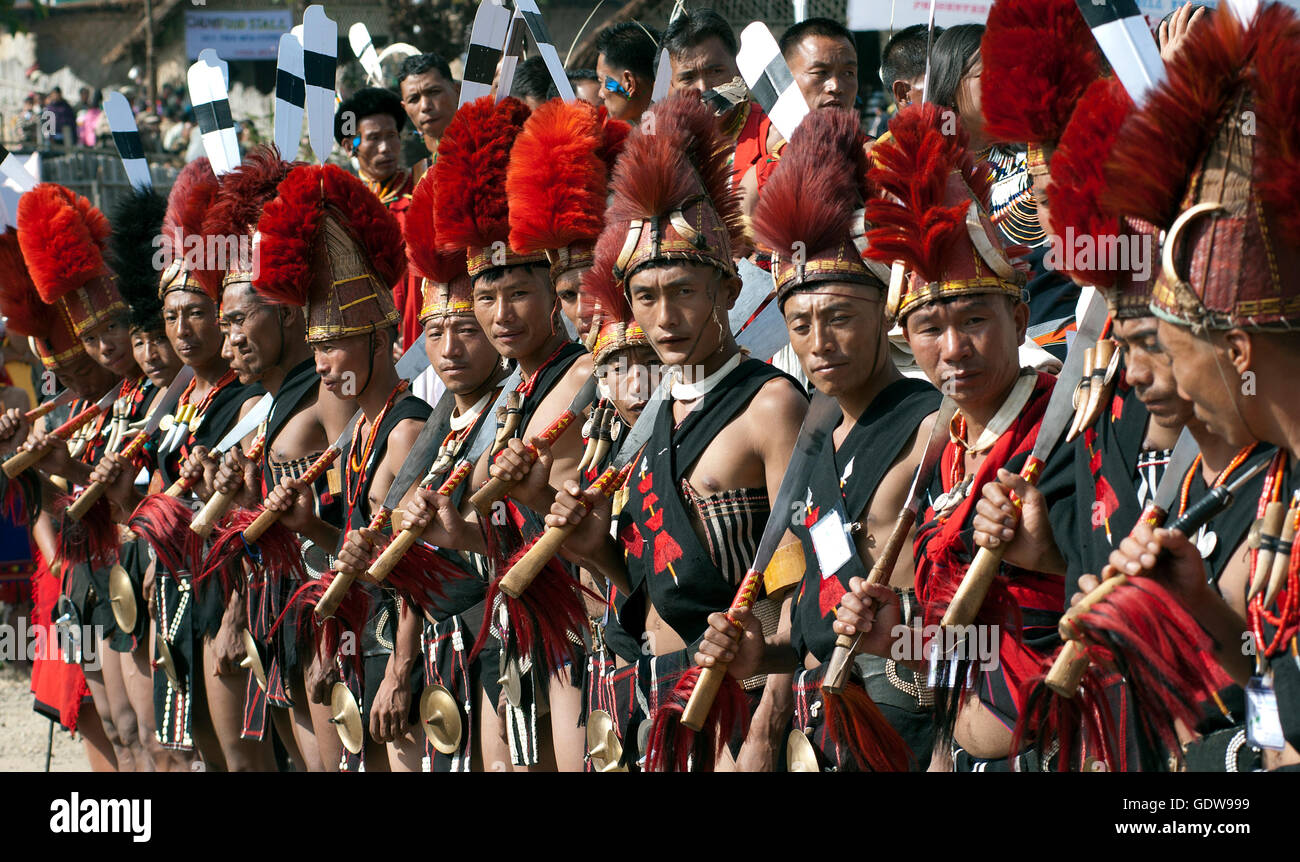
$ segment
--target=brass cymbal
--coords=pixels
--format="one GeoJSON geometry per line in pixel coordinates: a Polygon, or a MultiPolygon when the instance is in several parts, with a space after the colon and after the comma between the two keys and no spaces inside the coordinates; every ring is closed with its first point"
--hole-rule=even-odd
{"type": "Polygon", "coordinates": [[[172,685],[176,688],[181,687],[175,663],[167,640],[163,636],[156,639],[158,655],[156,666],[163,669],[172,685]]]}
{"type": "Polygon", "coordinates": [[[820,771],[816,752],[806,734],[798,729],[793,729],[789,735],[787,742],[787,772],[816,772],[820,771]]]}
{"type": "Polygon", "coordinates": [[[612,716],[604,710],[594,710],[587,716],[586,727],[586,740],[588,752],[593,766],[598,772],[628,772],[627,766],[619,765],[623,755],[623,747],[617,735],[615,723],[612,716]]]}
{"type": "Polygon", "coordinates": [[[447,755],[452,755],[457,752],[462,736],[462,718],[454,697],[449,690],[439,684],[430,684],[425,687],[420,697],[419,710],[422,726],[427,737],[436,750],[447,755]]]}
{"type": "Polygon", "coordinates": [[[250,630],[246,628],[242,631],[243,644],[246,651],[246,656],[240,663],[241,667],[247,668],[251,671],[259,686],[265,692],[267,688],[267,678],[264,666],[261,660],[257,642],[251,634],[250,630]]]}
{"type": "Polygon", "coordinates": [[[364,744],[364,735],[359,704],[346,684],[342,682],[335,682],[331,694],[331,721],[346,749],[353,754],[360,754],[364,744]]]}
{"type": "Polygon", "coordinates": [[[110,570],[108,580],[111,609],[118,626],[125,634],[134,630],[138,617],[138,610],[133,583],[126,569],[121,564],[114,564],[110,570]]]}

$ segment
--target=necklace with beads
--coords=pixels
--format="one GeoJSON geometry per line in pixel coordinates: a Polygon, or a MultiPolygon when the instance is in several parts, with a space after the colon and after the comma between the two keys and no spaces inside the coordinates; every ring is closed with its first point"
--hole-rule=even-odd
{"type": "Polygon", "coordinates": [[[356,477],[355,488],[353,482],[349,481],[347,488],[347,503],[349,518],[357,502],[366,478],[368,463],[373,452],[378,431],[386,416],[398,397],[409,387],[409,379],[400,381],[390,394],[384,406],[376,417],[370,428],[360,449],[358,449],[359,436],[358,432],[365,420],[365,415],[358,417],[350,448],[348,464],[350,471],[350,477],[356,477]]]}
{"type": "MultiPolygon", "coordinates": [[[[1238,451],[1209,487],[1210,491],[1225,484],[1231,475],[1247,460],[1257,447],[1257,443],[1252,443],[1238,451]]],[[[1178,514],[1179,518],[1186,512],[1189,502],[1191,486],[1203,462],[1202,454],[1198,453],[1182,482],[1178,514]]],[[[1217,545],[1217,535],[1206,523],[1199,530],[1194,542],[1203,559],[1209,557],[1217,545]]]]}
{"type": "MultiPolygon", "coordinates": [[[[1300,554],[1290,553],[1285,587],[1276,597],[1275,604],[1277,611],[1273,612],[1264,606],[1264,591],[1259,592],[1251,599],[1248,609],[1249,622],[1255,639],[1257,667],[1262,667],[1264,660],[1278,654],[1290,642],[1293,646],[1300,623],[1300,554]],[[1274,627],[1274,636],[1266,643],[1264,637],[1264,622],[1274,627]]],[[[1262,519],[1269,504],[1281,501],[1286,454],[1280,448],[1273,458],[1257,508],[1257,518],[1262,519]]],[[[1300,491],[1293,497],[1285,518],[1294,525],[1300,522],[1300,491]]],[[[1258,547],[1251,550],[1250,569],[1255,569],[1259,552],[1258,547]]]]}

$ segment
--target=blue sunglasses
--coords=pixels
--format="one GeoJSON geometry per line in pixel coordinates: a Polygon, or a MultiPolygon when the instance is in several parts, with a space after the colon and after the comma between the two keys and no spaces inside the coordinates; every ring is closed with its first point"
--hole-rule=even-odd
{"type": "Polygon", "coordinates": [[[603,85],[606,90],[610,91],[629,99],[633,95],[620,84],[615,79],[606,77],[603,85]]]}

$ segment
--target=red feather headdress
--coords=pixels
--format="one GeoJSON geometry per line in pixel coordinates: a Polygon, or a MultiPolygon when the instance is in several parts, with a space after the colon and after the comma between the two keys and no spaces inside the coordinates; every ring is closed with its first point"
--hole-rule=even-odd
{"type": "Polygon", "coordinates": [[[713,266],[728,274],[735,274],[734,259],[747,255],[749,248],[737,192],[732,189],[728,145],[718,128],[714,116],[693,91],[671,93],[643,116],[640,126],[630,134],[616,166],[611,184],[612,199],[598,248],[615,251],[610,270],[621,284],[638,268],[659,261],[685,261],[713,266]],[[619,235],[617,239],[605,239],[611,233],[619,235]]]}
{"type": "Polygon", "coordinates": [[[983,97],[981,102],[986,133],[994,140],[1030,144],[1030,168],[1046,170],[1045,155],[1049,158],[1084,90],[1101,75],[1101,64],[1094,37],[1074,0],[997,0],[990,10],[980,49],[983,68],[981,82],[983,97]]]}
{"type": "Polygon", "coordinates": [[[20,198],[17,214],[19,241],[33,282],[44,303],[52,303],[91,280],[107,274],[104,253],[111,230],[108,219],[85,198],[62,186],[52,183],[41,183],[20,198]]]}
{"type": "Polygon", "coordinates": [[[49,305],[58,304],[69,320],[75,333],[80,336],[112,318],[129,313],[104,258],[111,229],[108,219],[85,198],[58,184],[42,183],[20,198],[17,212],[18,240],[32,280],[42,301],[49,305]]]}
{"type": "MultiPolygon", "coordinates": [[[[252,235],[265,204],[275,197],[277,188],[292,168],[304,163],[284,161],[275,145],[263,145],[249,151],[240,165],[220,178],[219,192],[202,221],[202,231],[206,248],[214,238],[228,242],[252,235]]],[[[226,261],[226,269],[206,267],[197,269],[194,273],[209,296],[221,296],[223,281],[228,273],[246,273],[242,266],[252,267],[251,248],[246,260],[226,261]]]]}
{"type": "Polygon", "coordinates": [[[85,355],[84,345],[76,334],[66,313],[57,306],[47,306],[41,299],[33,283],[21,250],[17,230],[7,229],[0,236],[0,311],[7,319],[7,327],[14,333],[31,337],[44,366],[49,369],[85,355]]]}
{"type": "Polygon", "coordinates": [[[1091,284],[1107,291],[1113,314],[1123,317],[1149,316],[1149,280],[1136,278],[1132,272],[1121,272],[1107,254],[1085,255],[1079,254],[1081,241],[1093,243],[1095,252],[1114,237],[1136,250],[1136,243],[1147,242],[1152,256],[1157,243],[1124,221],[1102,203],[1108,192],[1105,171],[1106,158],[1120,137],[1123,123],[1135,107],[1118,79],[1108,78],[1095,81],[1082,96],[1051,160],[1050,217],[1053,237],[1062,251],[1061,269],[1082,285],[1091,284]],[[1090,259],[1092,265],[1080,265],[1090,259]]]}
{"type": "Polygon", "coordinates": [[[423,279],[420,320],[423,324],[429,317],[473,313],[469,301],[469,283],[465,253],[458,249],[449,253],[438,248],[435,221],[437,188],[431,175],[427,173],[415,189],[402,227],[406,245],[408,261],[411,269],[423,279]]]}
{"type": "Polygon", "coordinates": [[[877,144],[871,153],[876,161],[868,179],[889,196],[869,200],[865,216],[869,225],[867,258],[889,265],[898,260],[910,271],[909,283],[900,297],[890,297],[887,312],[899,319],[912,309],[933,299],[969,294],[996,292],[1019,297],[1023,277],[1013,266],[1003,248],[985,209],[988,196],[988,170],[974,160],[967,148],[967,134],[958,123],[950,136],[942,130],[952,121],[948,111],[932,103],[922,103],[901,110],[890,124],[891,138],[877,144]]]}
{"type": "Polygon", "coordinates": [[[885,284],[868,269],[854,240],[863,234],[862,208],[869,195],[866,185],[869,166],[857,116],[851,111],[830,109],[812,112],[800,123],[770,179],[763,187],[753,215],[755,241],[772,252],[774,277],[780,302],[799,286],[828,281],[867,284],[883,288],[885,284]]]}
{"type": "Polygon", "coordinates": [[[543,254],[517,255],[509,249],[510,227],[509,201],[506,188],[507,167],[511,150],[530,112],[521,101],[508,97],[496,103],[491,97],[484,97],[460,107],[440,141],[434,171],[434,181],[437,186],[436,230],[438,246],[446,250],[459,249],[467,252],[467,263],[471,278],[493,267],[493,258],[504,254],[505,266],[539,263],[545,260],[543,254]]]}
{"type": "MultiPolygon", "coordinates": [[[[214,279],[200,280],[189,275],[187,263],[196,263],[192,260],[186,261],[187,240],[191,249],[204,238],[203,225],[205,217],[214,205],[220,190],[220,185],[206,157],[201,157],[186,165],[177,178],[168,196],[162,231],[171,262],[162,277],[159,287],[160,296],[174,290],[202,291],[220,305],[220,290],[212,291],[214,279]]],[[[219,274],[215,286],[219,288],[219,274]]]]}
{"type": "Polygon", "coordinates": [[[42,338],[47,336],[52,317],[36,291],[19,246],[17,231],[7,228],[0,236],[0,312],[6,319],[6,327],[17,334],[42,338]]]}
{"type": "Polygon", "coordinates": [[[276,197],[265,205],[258,223],[258,268],[253,287],[273,302],[307,307],[308,342],[324,341],[374,331],[394,324],[398,318],[390,291],[406,272],[405,249],[397,220],[362,181],[332,164],[295,166],[279,186],[276,197]]]}
{"type": "Polygon", "coordinates": [[[603,229],[610,169],[628,133],[628,124],[608,117],[605,110],[581,101],[567,102],[552,100],[542,105],[528,118],[511,151],[505,186],[509,201],[510,245],[519,254],[546,252],[552,260],[552,275],[591,263],[590,249],[603,229]]]}
{"type": "Polygon", "coordinates": [[[1300,25],[1295,11],[1276,3],[1263,6],[1247,31],[1228,8],[1221,7],[1193,31],[1167,66],[1168,76],[1126,124],[1108,162],[1106,203],[1123,215],[1137,217],[1171,233],[1165,242],[1175,265],[1153,286],[1152,305],[1158,314],[1186,326],[1224,328],[1241,325],[1262,328],[1292,328],[1300,322],[1300,216],[1294,205],[1300,190],[1300,25]],[[1199,203],[1214,209],[1179,217],[1199,203]]]}

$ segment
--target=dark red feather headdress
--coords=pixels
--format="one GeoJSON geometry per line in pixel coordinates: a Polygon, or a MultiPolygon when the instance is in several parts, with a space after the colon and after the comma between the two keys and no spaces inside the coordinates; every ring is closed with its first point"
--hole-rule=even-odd
{"type": "Polygon", "coordinates": [[[1082,285],[1092,284],[1105,292],[1115,317],[1133,318],[1149,316],[1150,285],[1159,263],[1155,259],[1158,241],[1142,223],[1120,218],[1102,202],[1107,193],[1105,161],[1120,136],[1122,124],[1135,107],[1120,82],[1114,78],[1097,79],[1082,96],[1052,158],[1049,215],[1053,236],[1061,261],[1052,265],[1082,285]],[[1116,249],[1124,247],[1128,269],[1121,269],[1111,255],[1098,252],[1113,242],[1116,249]],[[1144,274],[1136,267],[1139,244],[1145,244],[1145,260],[1154,265],[1144,274]],[[1083,243],[1092,244],[1092,253],[1085,256],[1083,243]]]}
{"type": "MultiPolygon", "coordinates": [[[[240,165],[220,178],[219,192],[202,221],[202,232],[207,248],[214,241],[230,242],[242,238],[251,238],[264,205],[275,197],[277,188],[292,168],[303,163],[284,161],[275,145],[263,145],[249,151],[240,165]]],[[[195,275],[209,296],[220,296],[227,278],[239,278],[247,281],[253,264],[252,251],[250,246],[245,254],[241,254],[234,260],[226,259],[224,268],[215,267],[220,261],[206,261],[209,265],[195,271],[195,275]]]]}
{"type": "Polygon", "coordinates": [[[52,183],[41,183],[19,199],[18,220],[19,241],[33,282],[44,303],[52,303],[89,281],[107,274],[104,253],[111,230],[108,219],[85,198],[62,186],[52,183]]]}
{"type": "Polygon", "coordinates": [[[976,293],[1001,293],[1019,298],[1023,276],[1011,263],[1008,254],[1019,249],[1004,249],[987,214],[988,170],[968,152],[966,131],[956,122],[952,135],[944,132],[953,119],[948,111],[930,102],[901,109],[890,124],[891,137],[873,147],[874,165],[868,179],[888,196],[874,198],[867,203],[866,219],[869,224],[867,258],[889,265],[899,260],[911,273],[898,298],[891,294],[886,311],[898,320],[919,306],[936,299],[976,293]]]}
{"type": "Polygon", "coordinates": [[[7,327],[17,334],[29,336],[45,368],[52,368],[65,364],[85,355],[85,349],[66,314],[56,306],[48,306],[44,304],[33,283],[19,244],[18,231],[8,228],[0,237],[0,311],[7,319],[7,327]]]}
{"type": "Polygon", "coordinates": [[[735,273],[734,259],[747,255],[749,247],[737,194],[732,188],[727,143],[719,131],[714,116],[693,91],[671,93],[643,116],[640,126],[630,134],[616,166],[610,188],[614,196],[606,215],[606,225],[598,246],[607,255],[612,251],[611,271],[621,285],[636,269],[656,262],[681,261],[712,266],[731,276],[735,273]],[[617,240],[604,238],[610,233],[617,234],[617,240]]]}
{"type": "Polygon", "coordinates": [[[46,338],[53,319],[36,291],[19,246],[17,231],[7,228],[0,236],[0,312],[6,319],[6,328],[20,335],[46,338]]]}
{"type": "Polygon", "coordinates": [[[1047,162],[1084,90],[1101,75],[1101,63],[1094,37],[1074,0],[997,0],[990,10],[980,49],[983,68],[981,79],[983,96],[981,104],[986,132],[992,140],[1030,144],[1029,170],[1046,172],[1047,162]]]}
{"type": "Polygon", "coordinates": [[[19,243],[33,283],[42,301],[49,305],[58,304],[70,321],[74,331],[80,335],[119,315],[126,316],[128,309],[117,289],[104,257],[111,229],[108,219],[85,198],[58,184],[42,183],[19,199],[17,218],[19,243]]]}
{"type": "Polygon", "coordinates": [[[529,116],[510,153],[505,189],[509,198],[510,246],[520,254],[546,253],[552,261],[552,280],[565,271],[591,264],[592,247],[603,228],[610,171],[628,133],[628,124],[608,117],[606,111],[582,101],[564,102],[557,99],[547,102],[529,116]]]}
{"type": "Polygon", "coordinates": [[[160,297],[174,290],[184,290],[206,293],[215,303],[220,304],[219,276],[201,281],[190,273],[190,264],[202,264],[192,255],[186,260],[187,242],[191,250],[204,239],[203,226],[205,217],[214,205],[220,190],[220,185],[206,157],[201,157],[186,165],[177,178],[168,196],[166,213],[163,222],[163,240],[172,261],[161,278],[158,290],[160,297]]]}
{"type": "Polygon", "coordinates": [[[258,268],[253,287],[273,302],[306,307],[308,342],[319,342],[371,332],[395,324],[399,318],[392,297],[392,286],[406,275],[405,250],[398,221],[361,180],[332,164],[295,166],[277,189],[277,196],[265,205],[258,223],[258,268]]]}
{"type": "Polygon", "coordinates": [[[1293,10],[1276,3],[1264,5],[1247,31],[1228,8],[1222,7],[1191,32],[1180,51],[1167,63],[1168,78],[1127,122],[1108,162],[1106,203],[1123,215],[1139,218],[1169,232],[1165,243],[1175,271],[1164,271],[1152,290],[1152,308],[1157,314],[1181,325],[1219,329],[1240,326],[1264,329],[1291,329],[1300,323],[1300,215],[1294,206],[1300,190],[1300,20],[1293,10]]]}
{"type": "Polygon", "coordinates": [[[471,278],[493,267],[537,264],[546,260],[542,254],[518,255],[509,248],[510,219],[506,180],[510,152],[529,115],[529,108],[510,96],[496,103],[492,97],[483,97],[460,107],[440,141],[433,172],[437,190],[436,230],[439,246],[447,250],[460,249],[467,253],[467,265],[471,278]]]}
{"type": "Polygon", "coordinates": [[[465,253],[459,249],[449,252],[438,248],[435,222],[436,206],[436,186],[431,174],[427,172],[415,189],[402,227],[406,245],[408,262],[412,270],[422,278],[422,303],[419,319],[422,324],[432,317],[441,317],[453,314],[473,314],[469,300],[470,290],[465,253]]]}
{"type": "Polygon", "coordinates": [[[791,291],[819,282],[859,283],[885,288],[885,281],[869,270],[855,241],[863,238],[863,205],[870,195],[866,187],[869,166],[857,115],[847,110],[827,109],[810,113],[799,125],[772,175],[763,188],[753,214],[755,241],[771,252],[778,299],[782,303],[791,291]]]}

